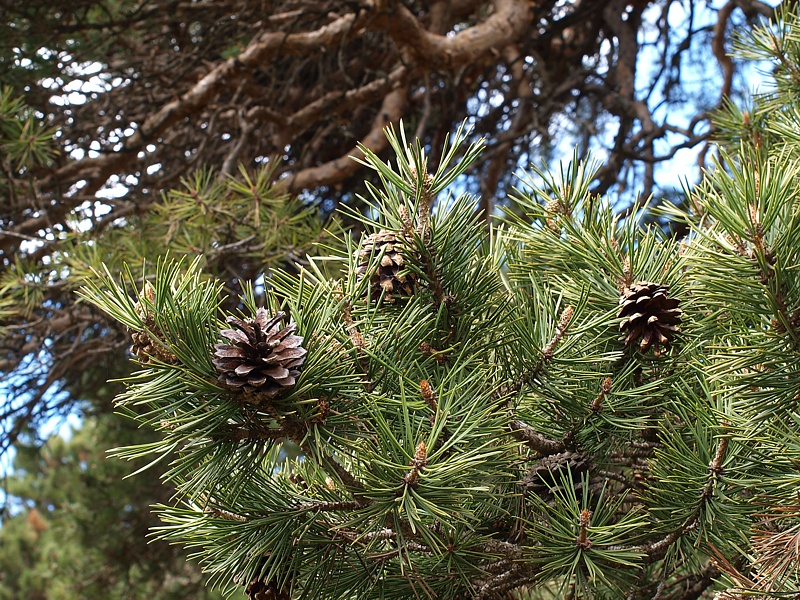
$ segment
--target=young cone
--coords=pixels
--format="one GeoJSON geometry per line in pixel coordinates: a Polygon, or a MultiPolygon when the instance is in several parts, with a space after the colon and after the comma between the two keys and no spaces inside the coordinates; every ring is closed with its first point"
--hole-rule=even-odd
{"type": "MultiPolygon", "coordinates": [[[[178,363],[177,357],[167,349],[164,335],[157,326],[154,313],[145,306],[141,299],[134,307],[136,312],[142,319],[145,329],[141,331],[129,330],[133,344],[130,349],[131,353],[137,357],[143,365],[149,363],[154,359],[170,364],[178,363]],[[157,338],[152,338],[151,333],[157,338]]],[[[150,282],[146,282],[141,295],[152,304],[155,298],[155,290],[150,282]]]]}

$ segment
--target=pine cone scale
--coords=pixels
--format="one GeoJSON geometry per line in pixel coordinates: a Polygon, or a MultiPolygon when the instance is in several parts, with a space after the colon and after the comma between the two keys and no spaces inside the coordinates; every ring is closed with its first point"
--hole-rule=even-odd
{"type": "Polygon", "coordinates": [[[233,371],[241,364],[241,360],[225,359],[214,359],[213,362],[217,369],[221,371],[233,371]]]}
{"type": "Polygon", "coordinates": [[[681,317],[682,311],[679,309],[670,310],[662,311],[659,317],[659,321],[666,324],[677,325],[681,323],[681,317]]]}
{"type": "Polygon", "coordinates": [[[233,341],[244,344],[249,344],[250,341],[246,335],[240,331],[236,330],[229,329],[221,331],[222,335],[233,341]]]}
{"type": "MultiPolygon", "coordinates": [[[[280,353],[281,360],[286,360],[300,358],[306,355],[305,350],[296,346],[292,346],[286,347],[279,346],[274,349],[275,353],[280,353]]],[[[299,347],[299,341],[298,344],[299,347]]]]}
{"type": "Polygon", "coordinates": [[[241,348],[219,344],[215,345],[216,352],[216,356],[223,358],[243,358],[247,355],[241,348]]]}
{"type": "Polygon", "coordinates": [[[275,348],[281,347],[284,348],[294,348],[299,346],[303,339],[298,336],[291,335],[287,335],[282,337],[276,337],[276,342],[274,345],[275,348]]]}
{"type": "Polygon", "coordinates": [[[234,372],[238,375],[247,375],[253,370],[257,368],[257,365],[243,365],[241,364],[235,367],[234,372]]]}
{"type": "Polygon", "coordinates": [[[270,368],[261,369],[261,373],[273,379],[286,379],[289,375],[289,370],[282,366],[278,365],[270,368]]]}
{"type": "Polygon", "coordinates": [[[280,330],[280,331],[273,335],[274,339],[283,340],[288,337],[294,332],[296,328],[296,324],[292,324],[284,328],[280,330]]]}

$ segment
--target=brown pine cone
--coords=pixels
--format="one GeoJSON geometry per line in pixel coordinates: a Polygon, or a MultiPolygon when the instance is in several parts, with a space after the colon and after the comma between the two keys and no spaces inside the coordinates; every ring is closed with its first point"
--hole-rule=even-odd
{"type": "Polygon", "coordinates": [[[250,600],[290,600],[290,595],[286,592],[280,589],[275,580],[267,583],[259,579],[257,579],[250,582],[247,587],[245,592],[250,600]]]}
{"type": "MultiPolygon", "coordinates": [[[[143,330],[139,331],[128,329],[132,339],[133,344],[130,349],[131,353],[137,357],[142,364],[148,364],[154,359],[169,364],[176,364],[178,360],[176,355],[169,350],[164,334],[157,326],[154,313],[146,307],[141,299],[134,305],[134,310],[141,318],[144,326],[143,330]]],[[[155,301],[155,289],[149,282],[145,282],[141,295],[151,304],[155,301]]]]}
{"type": "Polygon", "coordinates": [[[271,318],[265,309],[259,308],[254,319],[241,320],[232,316],[227,317],[227,322],[235,328],[221,331],[222,335],[230,340],[234,344],[217,344],[213,363],[220,373],[219,380],[230,388],[251,395],[264,396],[271,399],[284,390],[294,386],[299,375],[307,352],[301,345],[303,338],[293,335],[297,324],[291,323],[285,327],[280,326],[286,314],[281,311],[271,318]]]}
{"type": "Polygon", "coordinates": [[[656,354],[668,349],[675,335],[680,329],[682,311],[678,307],[679,299],[667,297],[669,286],[643,281],[634,284],[624,290],[619,300],[620,308],[618,315],[622,320],[618,328],[625,334],[624,342],[627,346],[639,340],[639,349],[646,353],[652,346],[656,354]]]}
{"type": "Polygon", "coordinates": [[[561,453],[546,456],[537,461],[526,474],[522,481],[527,491],[533,493],[546,500],[552,500],[554,491],[562,488],[563,481],[562,477],[568,473],[574,489],[578,492],[582,489],[582,474],[590,471],[591,463],[590,456],[582,453],[566,451],[561,453]]]}
{"type": "Polygon", "coordinates": [[[356,273],[361,280],[370,270],[370,260],[381,255],[380,263],[378,267],[372,274],[370,281],[370,294],[373,300],[378,300],[383,292],[391,303],[393,296],[408,296],[413,295],[416,281],[414,274],[408,271],[405,266],[404,252],[408,251],[407,243],[402,236],[394,232],[385,229],[367,236],[357,254],[358,262],[356,273]]]}

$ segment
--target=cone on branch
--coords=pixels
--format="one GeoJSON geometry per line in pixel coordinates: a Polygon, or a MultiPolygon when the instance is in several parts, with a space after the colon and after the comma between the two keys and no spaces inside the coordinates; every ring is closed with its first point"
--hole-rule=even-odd
{"type": "Polygon", "coordinates": [[[250,600],[290,600],[290,595],[279,587],[276,581],[272,581],[268,583],[260,579],[255,579],[249,583],[246,589],[246,594],[250,600]]]}
{"type": "Polygon", "coordinates": [[[134,309],[142,320],[144,327],[141,331],[129,330],[133,344],[130,349],[131,353],[137,357],[142,364],[150,363],[154,359],[164,363],[173,364],[178,362],[177,356],[168,349],[166,342],[166,338],[156,324],[154,313],[143,302],[143,298],[153,305],[155,298],[155,290],[150,282],[145,282],[141,295],[141,299],[135,304],[134,309]]]}
{"type": "Polygon", "coordinates": [[[368,235],[365,239],[357,255],[358,261],[356,273],[360,279],[364,278],[371,269],[370,261],[374,257],[380,256],[380,263],[377,269],[371,274],[369,292],[373,300],[378,300],[383,292],[391,303],[394,296],[409,296],[413,294],[416,282],[414,274],[408,271],[405,265],[405,255],[408,251],[407,242],[402,235],[386,230],[368,235]]]}
{"type": "Polygon", "coordinates": [[[522,483],[527,492],[533,493],[546,501],[552,501],[554,490],[562,490],[563,477],[568,475],[576,492],[581,490],[583,485],[582,474],[590,472],[591,460],[589,455],[577,452],[566,451],[541,458],[529,470],[524,477],[522,483]]]}
{"type": "Polygon", "coordinates": [[[620,308],[617,316],[622,319],[619,325],[619,330],[625,334],[624,342],[627,347],[638,341],[640,351],[646,352],[652,347],[655,353],[659,354],[668,349],[675,335],[680,329],[682,311],[678,307],[680,300],[668,296],[669,286],[643,281],[625,288],[619,300],[620,308]]]}
{"type": "Polygon", "coordinates": [[[301,345],[304,338],[293,335],[297,324],[291,323],[284,327],[282,322],[286,315],[282,311],[271,317],[265,309],[259,308],[254,319],[241,320],[230,315],[225,321],[235,329],[222,330],[221,334],[233,344],[217,344],[213,364],[220,373],[219,380],[230,388],[255,397],[256,401],[265,397],[270,399],[294,385],[304,362],[307,351],[301,345]]]}

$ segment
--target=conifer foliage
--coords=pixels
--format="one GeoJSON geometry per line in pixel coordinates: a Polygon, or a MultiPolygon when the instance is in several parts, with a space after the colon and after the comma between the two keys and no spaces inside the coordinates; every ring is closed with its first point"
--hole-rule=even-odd
{"type": "Polygon", "coordinates": [[[89,281],[82,295],[134,331],[161,346],[128,381],[119,405],[162,433],[161,442],[118,450],[120,457],[151,455],[173,461],[166,475],[179,486],[175,504],[159,506],[162,537],[191,546],[220,586],[244,586],[251,598],[522,598],[746,598],[797,597],[800,583],[797,543],[800,448],[797,374],[800,370],[800,211],[798,165],[800,113],[792,103],[774,115],[769,112],[800,85],[785,63],[800,64],[797,16],[783,12],[776,39],[760,30],[750,42],[771,57],[781,39],[775,94],[758,100],[747,143],[734,109],[724,116],[731,145],[691,197],[692,212],[667,209],[690,228],[686,239],[675,240],[647,222],[645,208],[621,218],[589,188],[599,165],[576,158],[557,174],[534,168],[524,179],[505,218],[487,231],[472,197],[446,195],[482,149],[459,129],[434,167],[420,146],[387,129],[395,160],[386,163],[364,147],[364,161],[379,177],[361,241],[345,235],[340,246],[296,275],[276,270],[262,287],[248,287],[236,315],[221,312],[220,284],[201,276],[198,265],[164,260],[146,277],[152,293],[129,271],[122,280],[106,275],[89,281]],[[301,452],[291,459],[282,440],[292,441],[301,452]]]}

